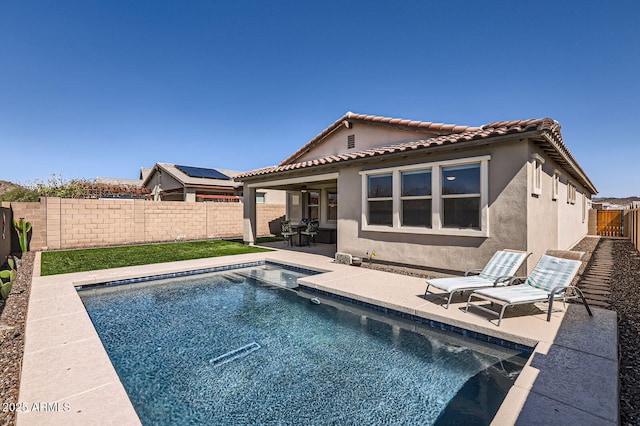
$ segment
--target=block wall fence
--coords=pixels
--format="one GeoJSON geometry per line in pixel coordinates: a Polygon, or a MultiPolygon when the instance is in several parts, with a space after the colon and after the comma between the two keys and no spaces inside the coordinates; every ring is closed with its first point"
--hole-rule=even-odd
{"type": "MultiPolygon", "coordinates": [[[[30,243],[30,250],[48,250],[105,246],[180,240],[230,238],[241,237],[243,233],[243,203],[183,202],[106,199],[67,199],[46,197],[37,202],[3,202],[2,206],[11,208],[16,219],[23,218],[32,223],[32,233],[30,243]]],[[[280,220],[285,216],[285,205],[257,204],[257,235],[272,235],[280,232],[280,220]]]]}

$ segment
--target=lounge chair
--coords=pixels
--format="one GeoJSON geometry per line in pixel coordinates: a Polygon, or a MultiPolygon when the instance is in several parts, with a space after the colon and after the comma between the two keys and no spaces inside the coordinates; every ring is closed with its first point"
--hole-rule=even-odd
{"type": "Polygon", "coordinates": [[[473,306],[484,311],[498,316],[498,327],[501,322],[506,308],[510,306],[543,302],[548,302],[547,321],[550,321],[554,299],[562,299],[564,304],[565,300],[580,298],[590,316],[593,315],[580,289],[571,284],[581,265],[581,259],[585,253],[567,251],[563,252],[556,250],[552,252],[555,256],[547,254],[543,255],[529,276],[514,278],[520,280],[525,280],[523,284],[476,290],[469,295],[466,312],[473,306]],[[499,313],[487,308],[483,305],[471,303],[473,297],[502,304],[502,308],[499,313]]]}
{"type": "Polygon", "coordinates": [[[469,291],[485,287],[492,287],[507,284],[509,279],[513,278],[517,271],[528,257],[529,253],[506,249],[508,250],[497,251],[483,269],[474,269],[467,271],[463,277],[438,278],[427,280],[427,287],[425,291],[425,298],[429,293],[429,288],[434,287],[444,291],[448,296],[447,303],[444,307],[448,309],[452,298],[455,293],[460,292],[469,291]]]}

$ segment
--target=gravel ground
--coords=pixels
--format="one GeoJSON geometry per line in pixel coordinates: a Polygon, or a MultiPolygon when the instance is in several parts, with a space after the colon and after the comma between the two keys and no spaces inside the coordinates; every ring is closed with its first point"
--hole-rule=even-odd
{"type": "Polygon", "coordinates": [[[34,253],[27,253],[23,255],[18,271],[18,275],[8,299],[0,302],[0,370],[3,374],[0,378],[0,401],[3,405],[0,409],[0,423],[4,425],[15,424],[15,412],[10,410],[5,404],[17,403],[19,390],[21,366],[24,347],[24,336],[27,308],[33,268],[34,253]]]}
{"type": "Polygon", "coordinates": [[[615,239],[613,247],[613,255],[615,262],[611,283],[611,301],[612,307],[618,314],[619,349],[620,367],[620,402],[621,424],[627,426],[640,425],[640,358],[638,354],[640,350],[640,255],[629,240],[615,239]]]}
{"type": "MultiPolygon", "coordinates": [[[[615,239],[613,249],[615,263],[612,276],[611,297],[612,309],[616,310],[619,318],[620,400],[621,425],[630,426],[640,425],[640,359],[637,355],[640,347],[640,254],[633,246],[629,240],[615,239]]],[[[12,292],[6,303],[0,301],[0,370],[2,374],[0,386],[0,402],[5,403],[18,402],[20,371],[24,346],[24,330],[34,254],[28,252],[23,258],[12,292]]],[[[365,267],[419,277],[441,276],[442,274],[421,269],[386,265],[375,263],[371,264],[363,263],[365,267]]],[[[574,247],[574,250],[587,252],[579,277],[599,242],[599,238],[587,237],[574,247]]],[[[0,411],[0,425],[15,424],[15,413],[0,411]]]]}

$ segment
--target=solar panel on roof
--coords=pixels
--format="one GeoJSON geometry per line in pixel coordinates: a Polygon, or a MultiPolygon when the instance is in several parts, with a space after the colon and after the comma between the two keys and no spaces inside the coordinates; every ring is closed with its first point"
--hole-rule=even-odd
{"type": "Polygon", "coordinates": [[[176,165],[175,167],[184,173],[191,177],[200,178],[208,178],[215,179],[230,180],[230,177],[214,169],[186,166],[176,165]]]}

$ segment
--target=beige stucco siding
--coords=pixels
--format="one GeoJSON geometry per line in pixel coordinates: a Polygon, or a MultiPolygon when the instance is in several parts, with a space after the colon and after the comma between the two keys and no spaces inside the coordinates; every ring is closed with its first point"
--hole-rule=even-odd
{"type": "Polygon", "coordinates": [[[268,204],[285,205],[286,203],[286,191],[268,189],[264,189],[258,188],[256,192],[264,193],[265,200],[264,204],[268,204]]]}
{"type": "MultiPolygon", "coordinates": [[[[156,185],[160,185],[161,189],[165,191],[184,187],[181,183],[167,173],[160,172],[154,169],[152,176],[146,186],[146,187],[152,190],[156,185]]],[[[183,198],[181,193],[180,198],[183,198]]]]}
{"type": "Polygon", "coordinates": [[[460,271],[483,266],[496,250],[507,248],[521,250],[526,250],[526,201],[527,173],[526,169],[527,145],[522,140],[490,146],[465,150],[463,155],[458,152],[417,156],[393,162],[373,162],[364,166],[347,168],[340,171],[338,182],[339,211],[338,232],[338,251],[351,253],[355,255],[364,255],[368,251],[375,251],[377,259],[392,262],[421,265],[426,267],[460,271]],[[361,230],[361,202],[362,180],[358,172],[362,170],[401,165],[469,158],[490,154],[489,169],[489,237],[478,237],[372,232],[361,230]]]}
{"type": "Polygon", "coordinates": [[[528,261],[528,265],[531,270],[547,249],[570,249],[586,235],[588,230],[588,221],[583,219],[583,199],[585,190],[564,172],[562,172],[560,167],[531,143],[528,147],[529,151],[529,160],[526,167],[528,175],[527,182],[527,250],[533,254],[528,261]],[[531,157],[532,153],[544,158],[542,178],[542,190],[540,194],[533,195],[534,166],[531,157]],[[575,204],[567,203],[568,182],[570,182],[577,187],[575,204]],[[560,171],[560,181],[557,199],[552,198],[554,171],[560,171]]]}
{"type": "Polygon", "coordinates": [[[352,151],[357,151],[372,147],[407,141],[419,140],[433,136],[435,134],[427,132],[403,130],[376,125],[357,123],[353,123],[352,129],[342,126],[324,139],[321,143],[312,148],[309,152],[302,155],[296,162],[301,162],[309,160],[342,153],[349,152],[347,148],[347,138],[350,134],[355,136],[355,145],[352,151]]]}

